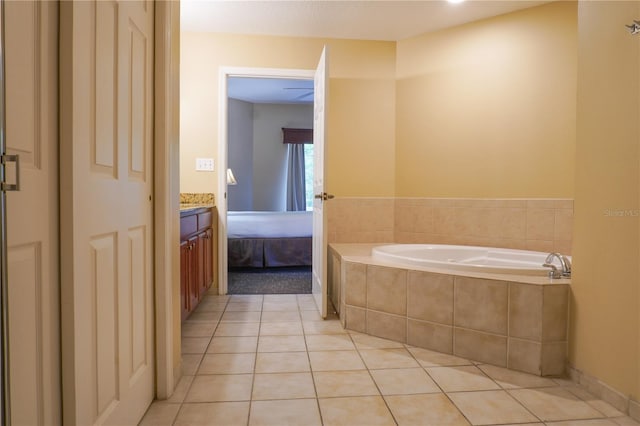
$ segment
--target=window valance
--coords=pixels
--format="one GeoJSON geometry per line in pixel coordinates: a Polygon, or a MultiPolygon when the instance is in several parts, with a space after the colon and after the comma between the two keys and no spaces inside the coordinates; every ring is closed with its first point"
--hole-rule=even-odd
{"type": "Polygon", "coordinates": [[[283,134],[283,144],[313,144],[313,129],[284,128],[282,128],[283,134]]]}

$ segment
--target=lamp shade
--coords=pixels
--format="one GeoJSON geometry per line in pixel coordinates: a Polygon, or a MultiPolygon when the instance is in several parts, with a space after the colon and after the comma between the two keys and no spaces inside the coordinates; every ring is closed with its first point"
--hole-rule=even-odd
{"type": "Polygon", "coordinates": [[[237,182],[233,173],[231,169],[229,167],[227,170],[226,177],[228,186],[229,185],[237,185],[237,182]]]}

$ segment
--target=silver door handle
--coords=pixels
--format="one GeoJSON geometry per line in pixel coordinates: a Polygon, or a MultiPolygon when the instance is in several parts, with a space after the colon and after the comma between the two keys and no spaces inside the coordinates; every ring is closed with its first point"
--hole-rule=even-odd
{"type": "Polygon", "coordinates": [[[316,199],[320,199],[324,201],[328,200],[329,199],[333,199],[334,197],[334,195],[324,192],[320,194],[317,194],[313,197],[316,199]]]}
{"type": "Polygon", "coordinates": [[[14,162],[16,166],[15,184],[9,184],[5,181],[1,182],[0,187],[1,191],[20,191],[20,176],[19,159],[19,155],[9,155],[5,154],[5,155],[0,156],[0,162],[4,168],[7,163],[14,162]]]}

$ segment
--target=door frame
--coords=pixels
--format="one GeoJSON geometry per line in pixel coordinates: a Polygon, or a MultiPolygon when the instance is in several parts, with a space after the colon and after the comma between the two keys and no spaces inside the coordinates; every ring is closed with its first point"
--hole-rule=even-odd
{"type": "Polygon", "coordinates": [[[315,70],[299,69],[260,68],[238,67],[220,67],[219,73],[218,92],[218,167],[217,177],[218,182],[216,206],[218,210],[218,291],[221,296],[227,294],[228,288],[228,279],[227,268],[228,263],[227,240],[227,191],[226,172],[228,165],[228,87],[227,83],[229,77],[269,78],[278,79],[314,80],[315,70]]]}
{"type": "Polygon", "coordinates": [[[179,249],[180,236],[179,209],[180,175],[179,160],[179,84],[180,6],[179,2],[163,2],[155,2],[155,25],[154,66],[155,70],[154,93],[154,150],[152,160],[154,164],[153,184],[154,250],[155,300],[156,398],[162,400],[171,397],[181,376],[181,327],[179,282],[180,278],[179,249]]]}

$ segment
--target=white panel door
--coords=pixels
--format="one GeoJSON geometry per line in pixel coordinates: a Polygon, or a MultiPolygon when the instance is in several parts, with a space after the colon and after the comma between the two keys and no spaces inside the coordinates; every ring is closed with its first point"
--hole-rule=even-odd
{"type": "MultiPolygon", "coordinates": [[[[58,7],[56,2],[10,2],[4,2],[5,14],[6,128],[7,153],[20,155],[20,192],[7,192],[8,276],[10,392],[11,399],[10,408],[13,425],[50,425],[61,424],[60,396],[60,349],[58,239],[58,196],[57,51],[58,7]]],[[[8,170],[8,179],[11,183],[16,170],[8,170]]]]}
{"type": "Polygon", "coordinates": [[[326,270],[327,266],[327,237],[326,220],[323,203],[328,198],[324,190],[325,154],[326,106],[328,87],[328,66],[327,49],[326,45],[322,52],[314,77],[314,175],[313,179],[314,193],[313,216],[312,269],[312,292],[322,318],[326,318],[327,314],[328,295],[326,270]]]}
{"type": "Polygon", "coordinates": [[[152,170],[151,166],[153,110],[153,1],[102,1],[61,2],[61,182],[62,296],[63,300],[62,319],[63,403],[65,424],[137,424],[154,397],[154,346],[152,252],[152,170]]]}

